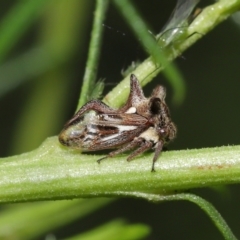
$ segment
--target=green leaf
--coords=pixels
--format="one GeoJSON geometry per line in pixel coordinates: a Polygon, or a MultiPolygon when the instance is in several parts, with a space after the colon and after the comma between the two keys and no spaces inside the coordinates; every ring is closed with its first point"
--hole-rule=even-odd
{"type": "Polygon", "coordinates": [[[65,201],[60,201],[44,202],[12,205],[7,208],[1,212],[0,219],[0,239],[36,239],[40,235],[45,234],[52,230],[60,227],[76,219],[80,219],[89,214],[108,203],[109,203],[110,199],[102,199],[93,199],[65,201]]]}
{"type": "Polygon", "coordinates": [[[126,224],[124,221],[120,220],[114,220],[90,231],[79,235],[74,237],[68,238],[68,240],[96,240],[94,239],[102,240],[109,239],[120,240],[124,239],[125,240],[135,240],[145,239],[149,233],[150,231],[149,227],[143,224],[126,224]]]}

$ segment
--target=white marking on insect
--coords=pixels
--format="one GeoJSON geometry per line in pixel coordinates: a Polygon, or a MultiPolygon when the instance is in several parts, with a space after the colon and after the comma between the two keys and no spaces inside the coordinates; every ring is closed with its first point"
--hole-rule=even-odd
{"type": "Polygon", "coordinates": [[[126,132],[129,131],[134,130],[138,127],[136,126],[129,126],[119,125],[115,127],[119,129],[119,133],[115,134],[105,137],[102,138],[102,140],[107,141],[113,139],[114,139],[119,136],[122,132],[126,132]]]}
{"type": "Polygon", "coordinates": [[[97,132],[96,128],[93,128],[92,125],[88,125],[87,128],[88,132],[94,133],[98,133],[97,132]]]}
{"type": "Polygon", "coordinates": [[[132,126],[118,125],[117,128],[118,128],[120,132],[129,131],[137,129],[137,126],[132,126]]]}
{"type": "Polygon", "coordinates": [[[124,113],[130,113],[128,114],[135,113],[136,113],[136,108],[135,107],[131,107],[124,113]]]}
{"type": "Polygon", "coordinates": [[[103,141],[108,141],[112,139],[114,139],[120,135],[118,134],[115,134],[105,137],[102,138],[103,141]]]}
{"type": "Polygon", "coordinates": [[[159,137],[156,131],[153,127],[149,127],[147,130],[142,133],[141,133],[139,137],[143,138],[147,141],[151,141],[155,143],[157,143],[159,141],[159,137]]]}

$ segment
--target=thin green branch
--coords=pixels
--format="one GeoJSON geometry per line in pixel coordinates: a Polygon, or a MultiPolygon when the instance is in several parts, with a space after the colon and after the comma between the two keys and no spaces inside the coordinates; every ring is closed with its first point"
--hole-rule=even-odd
{"type": "Polygon", "coordinates": [[[77,108],[78,110],[88,99],[89,93],[93,87],[95,83],[97,70],[99,59],[102,40],[103,27],[102,26],[105,17],[108,4],[108,0],[97,0],[96,3],[96,10],[95,10],[93,26],[92,30],[87,63],[86,65],[85,72],[81,89],[81,93],[79,98],[79,102],[77,108]]]}
{"type": "MultiPolygon", "coordinates": [[[[171,61],[185,51],[220,23],[225,20],[232,14],[240,9],[240,0],[222,0],[208,7],[206,7],[190,26],[187,31],[187,36],[185,40],[180,42],[176,47],[174,45],[174,50],[166,54],[166,58],[171,61]]],[[[132,73],[136,75],[141,82],[142,87],[149,82],[161,71],[163,70],[163,66],[157,66],[151,57],[143,61],[132,73]]],[[[124,102],[127,97],[129,93],[129,80],[130,76],[126,76],[110,93],[108,93],[104,99],[104,102],[113,107],[118,107],[124,104],[124,102]]]]}
{"type": "MultiPolygon", "coordinates": [[[[179,199],[180,200],[186,200],[192,202],[197,205],[203,210],[205,211],[205,212],[210,218],[216,226],[226,240],[237,240],[233,233],[229,227],[226,222],[221,215],[211,203],[200,197],[193,194],[189,194],[185,193],[187,194],[180,194],[179,199]]],[[[171,201],[175,199],[168,199],[171,201]]]]}
{"type": "Polygon", "coordinates": [[[237,239],[234,235],[229,227],[226,222],[221,215],[216,209],[213,205],[206,200],[194,194],[187,193],[183,193],[168,195],[149,194],[147,193],[132,193],[132,196],[135,197],[147,199],[147,200],[155,202],[168,201],[173,201],[186,200],[192,202],[200,207],[209,216],[212,221],[216,226],[226,240],[235,240],[237,239]]]}
{"type": "Polygon", "coordinates": [[[87,197],[114,196],[124,195],[129,197],[134,192],[147,193],[170,194],[176,190],[187,189],[240,182],[240,146],[233,146],[192,150],[164,152],[156,163],[156,173],[150,172],[153,154],[149,153],[130,162],[126,162],[126,155],[105,160],[100,165],[96,161],[102,155],[93,155],[81,154],[76,150],[70,150],[60,146],[55,136],[46,140],[39,148],[34,151],[20,155],[1,159],[0,164],[0,202],[15,202],[45,200],[67,199],[87,197]]]}

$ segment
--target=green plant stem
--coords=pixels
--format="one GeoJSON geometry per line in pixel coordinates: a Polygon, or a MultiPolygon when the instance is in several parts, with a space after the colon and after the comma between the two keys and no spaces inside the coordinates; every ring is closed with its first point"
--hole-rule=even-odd
{"type": "MultiPolygon", "coordinates": [[[[221,0],[216,3],[210,6],[205,8],[201,13],[193,22],[189,27],[187,31],[189,37],[179,43],[174,50],[167,53],[166,58],[171,61],[181,54],[195,43],[206,34],[223,21],[227,19],[232,14],[240,9],[240,0],[221,0]]],[[[146,85],[149,82],[161,71],[162,71],[164,66],[159,66],[153,61],[151,57],[143,61],[132,73],[136,75],[139,79],[142,86],[146,85]]],[[[126,76],[112,91],[108,93],[104,99],[105,103],[113,107],[118,107],[123,105],[129,93],[129,82],[130,76],[126,76]]]]}
{"type": "Polygon", "coordinates": [[[213,205],[204,199],[194,194],[186,193],[182,193],[170,195],[163,196],[155,194],[135,193],[133,193],[132,196],[135,197],[147,199],[147,200],[155,202],[170,201],[175,201],[184,200],[192,202],[197,205],[203,210],[204,210],[222,234],[226,240],[235,240],[237,239],[234,235],[229,227],[218,211],[217,211],[213,205]]]}
{"type": "Polygon", "coordinates": [[[227,184],[240,182],[240,146],[233,146],[192,150],[164,152],[156,163],[156,173],[150,172],[151,165],[153,154],[147,154],[130,162],[126,162],[126,155],[112,159],[107,159],[100,164],[95,161],[103,156],[97,155],[80,154],[79,151],[66,149],[59,144],[56,137],[48,138],[38,149],[31,152],[16,156],[1,159],[0,164],[0,202],[17,202],[43,200],[67,199],[87,197],[114,196],[131,196],[132,192],[147,193],[153,193],[165,195],[170,195],[173,191],[215,185],[227,184]]]}
{"type": "Polygon", "coordinates": [[[96,8],[94,18],[93,26],[91,35],[91,39],[89,49],[88,58],[85,70],[84,78],[83,79],[83,83],[81,87],[81,92],[78,105],[77,108],[78,110],[87,100],[89,95],[89,91],[93,88],[96,80],[96,76],[99,59],[102,40],[103,25],[102,27],[102,25],[105,17],[108,4],[108,0],[97,0],[96,3],[96,8]]]}

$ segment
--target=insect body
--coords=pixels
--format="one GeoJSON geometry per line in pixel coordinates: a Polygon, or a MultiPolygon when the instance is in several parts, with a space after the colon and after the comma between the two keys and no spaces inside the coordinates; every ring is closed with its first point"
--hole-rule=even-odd
{"type": "Polygon", "coordinates": [[[176,136],[176,128],[174,124],[171,120],[168,108],[165,102],[166,90],[161,86],[157,86],[153,91],[149,99],[145,97],[138,80],[133,73],[130,78],[130,93],[127,101],[125,105],[118,109],[111,108],[99,100],[92,100],[87,103],[67,122],[59,136],[59,141],[64,145],[72,148],[79,149],[84,152],[91,151],[96,151],[106,149],[118,149],[111,152],[105,157],[98,160],[98,162],[105,158],[114,156],[129,150],[135,149],[127,158],[128,161],[132,160],[133,158],[149,149],[155,149],[151,171],[154,171],[154,165],[164,145],[176,136]]]}

